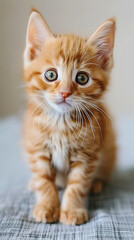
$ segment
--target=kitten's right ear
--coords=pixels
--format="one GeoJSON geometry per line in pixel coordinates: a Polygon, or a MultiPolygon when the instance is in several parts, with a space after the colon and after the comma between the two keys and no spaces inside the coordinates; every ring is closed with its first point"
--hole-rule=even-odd
{"type": "Polygon", "coordinates": [[[87,42],[89,44],[93,45],[96,49],[98,53],[100,63],[102,68],[106,70],[110,70],[113,64],[113,53],[114,43],[115,33],[116,23],[114,18],[111,18],[106,21],[91,35],[87,42]]]}
{"type": "Polygon", "coordinates": [[[28,24],[27,30],[26,43],[26,47],[24,53],[24,64],[27,65],[28,63],[36,58],[44,45],[48,41],[52,38],[54,38],[54,37],[51,31],[48,26],[43,17],[38,11],[34,10],[31,13],[28,24]]]}

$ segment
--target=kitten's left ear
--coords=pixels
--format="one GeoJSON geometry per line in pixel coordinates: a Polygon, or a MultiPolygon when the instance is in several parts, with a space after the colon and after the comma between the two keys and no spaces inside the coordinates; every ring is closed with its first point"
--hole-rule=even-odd
{"type": "Polygon", "coordinates": [[[115,30],[116,26],[115,19],[113,18],[111,19],[109,19],[100,26],[91,36],[87,41],[87,43],[92,45],[96,48],[97,52],[97,55],[99,58],[100,63],[102,68],[105,70],[109,71],[111,68],[113,64],[113,50],[114,46],[115,30]]]}
{"type": "Polygon", "coordinates": [[[26,64],[28,63],[37,57],[40,52],[42,48],[45,44],[47,42],[52,38],[54,38],[54,37],[51,31],[48,26],[43,17],[38,11],[34,10],[32,10],[29,20],[27,30],[26,42],[26,46],[24,54],[24,64],[26,64]]]}

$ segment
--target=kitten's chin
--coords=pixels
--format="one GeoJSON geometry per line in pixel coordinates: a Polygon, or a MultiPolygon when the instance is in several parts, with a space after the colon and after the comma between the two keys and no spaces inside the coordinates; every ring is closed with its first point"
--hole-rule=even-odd
{"type": "Polygon", "coordinates": [[[62,102],[56,103],[50,102],[52,103],[49,103],[54,110],[55,111],[58,113],[63,114],[68,113],[72,111],[73,111],[73,107],[68,103],[66,102],[62,102]]]}
{"type": "Polygon", "coordinates": [[[56,104],[58,103],[54,104],[55,106],[54,105],[55,110],[59,112],[59,113],[63,113],[64,115],[64,113],[71,112],[73,109],[71,105],[65,102],[61,102],[61,103],[56,104]]]}

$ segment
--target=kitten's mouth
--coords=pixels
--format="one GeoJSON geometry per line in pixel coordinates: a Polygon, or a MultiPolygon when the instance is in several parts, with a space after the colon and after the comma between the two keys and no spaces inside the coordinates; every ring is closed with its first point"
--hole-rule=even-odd
{"type": "Polygon", "coordinates": [[[67,105],[72,106],[67,102],[66,101],[64,98],[63,100],[57,103],[57,104],[62,105],[67,105]]]}

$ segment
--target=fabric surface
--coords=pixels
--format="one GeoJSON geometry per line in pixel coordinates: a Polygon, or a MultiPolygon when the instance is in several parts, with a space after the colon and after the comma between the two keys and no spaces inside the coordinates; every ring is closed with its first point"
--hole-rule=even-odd
{"type": "Polygon", "coordinates": [[[96,195],[89,195],[87,199],[87,205],[90,217],[88,223],[78,226],[67,226],[58,223],[54,224],[50,224],[40,223],[35,222],[32,216],[32,209],[35,202],[35,198],[33,193],[26,190],[26,187],[17,190],[13,190],[10,192],[6,192],[0,196],[0,240],[22,240],[20,239],[28,240],[45,239],[62,240],[109,240],[107,239],[114,240],[130,240],[134,239],[134,175],[134,171],[129,171],[122,174],[118,172],[109,185],[105,187],[103,193],[96,195]]]}
{"type": "Polygon", "coordinates": [[[134,129],[133,125],[134,121],[134,116],[132,117],[120,117],[117,122],[119,151],[118,156],[118,171],[113,178],[112,182],[107,186],[101,194],[97,195],[89,195],[87,199],[87,206],[90,218],[88,223],[78,226],[67,226],[60,224],[52,224],[36,223],[32,217],[32,211],[35,201],[34,193],[27,191],[27,183],[30,176],[28,169],[28,166],[21,153],[20,141],[21,137],[21,121],[16,117],[12,117],[0,120],[0,240],[34,240],[38,239],[71,240],[127,240],[134,240],[134,153],[133,149],[134,129]]]}

